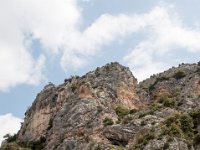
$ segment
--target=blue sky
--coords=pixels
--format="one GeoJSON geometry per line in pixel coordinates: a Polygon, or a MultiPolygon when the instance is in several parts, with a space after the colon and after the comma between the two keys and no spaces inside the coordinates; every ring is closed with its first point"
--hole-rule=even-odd
{"type": "Polygon", "coordinates": [[[164,0],[166,1],[150,0],[147,1],[141,0],[60,0],[0,0],[0,100],[0,142],[3,136],[8,132],[12,133],[16,132],[19,128],[27,108],[31,105],[37,94],[49,82],[59,84],[72,75],[82,75],[89,71],[112,61],[117,61],[131,69],[136,78],[140,81],[154,74],[183,62],[188,63],[198,62],[200,58],[200,2],[197,0],[190,1],[186,0],[164,0]]]}

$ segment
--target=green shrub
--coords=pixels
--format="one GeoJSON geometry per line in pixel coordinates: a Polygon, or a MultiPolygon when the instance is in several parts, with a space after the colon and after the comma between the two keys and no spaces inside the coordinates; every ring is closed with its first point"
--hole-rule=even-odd
{"type": "Polygon", "coordinates": [[[200,65],[200,61],[196,64],[198,64],[199,67],[200,65]]]}
{"type": "Polygon", "coordinates": [[[98,144],[97,148],[95,149],[98,150],[102,150],[101,145],[98,144]]]}
{"type": "Polygon", "coordinates": [[[174,107],[178,104],[177,103],[174,98],[170,98],[166,95],[165,95],[158,97],[157,101],[159,101],[157,102],[163,104],[163,106],[168,107],[174,107]]]}
{"type": "Polygon", "coordinates": [[[197,68],[196,73],[198,73],[200,76],[200,66],[199,68],[200,64],[197,68]]]}
{"type": "MultiPolygon", "coordinates": [[[[44,136],[41,136],[39,140],[33,141],[22,142],[18,143],[20,146],[20,147],[27,148],[27,150],[29,150],[29,148],[32,150],[39,150],[43,149],[45,145],[46,139],[44,136]]],[[[21,150],[21,148],[19,149],[21,150]]]]}
{"type": "Polygon", "coordinates": [[[140,111],[139,116],[139,118],[141,118],[149,114],[150,114],[148,110],[146,111],[142,110],[144,111],[140,111]]]}
{"type": "Polygon", "coordinates": [[[129,110],[121,106],[118,106],[115,110],[115,111],[119,118],[123,118],[127,115],[129,114],[129,110]]]}
{"type": "Polygon", "coordinates": [[[169,129],[169,134],[172,135],[179,137],[182,137],[182,132],[179,126],[175,124],[172,124],[169,129]]]}
{"type": "Polygon", "coordinates": [[[160,108],[161,108],[157,103],[153,103],[149,105],[148,108],[150,112],[150,114],[153,114],[151,112],[154,112],[160,108]]]}
{"type": "Polygon", "coordinates": [[[176,113],[175,113],[171,115],[164,121],[165,128],[164,126],[164,134],[168,135],[169,133],[171,136],[175,136],[179,137],[182,136],[182,131],[180,127],[181,125],[179,120],[180,118],[180,114],[176,113]]]}
{"type": "Polygon", "coordinates": [[[154,84],[150,84],[149,89],[150,92],[154,90],[155,88],[155,84],[156,86],[157,82],[152,83],[154,84]]]}
{"type": "Polygon", "coordinates": [[[124,118],[122,123],[125,124],[127,124],[131,122],[133,118],[129,115],[124,118]]]}
{"type": "Polygon", "coordinates": [[[28,143],[28,147],[29,147],[34,150],[40,150],[44,148],[44,144],[46,140],[46,138],[42,136],[41,136],[39,140],[35,141],[32,141],[28,143]]]}
{"type": "Polygon", "coordinates": [[[151,140],[155,139],[155,133],[151,131],[149,132],[145,135],[139,138],[137,142],[133,147],[132,149],[136,149],[139,148],[140,149],[144,148],[144,146],[148,144],[150,140],[151,140]]]}
{"type": "Polygon", "coordinates": [[[180,114],[174,113],[176,114],[173,114],[167,118],[164,122],[165,127],[164,128],[164,133],[167,134],[173,135],[178,137],[182,137],[183,136],[187,139],[189,139],[193,137],[194,133],[193,134],[193,129],[194,125],[193,124],[193,120],[190,115],[186,114],[188,113],[180,114]]]}
{"type": "Polygon", "coordinates": [[[186,76],[185,72],[181,71],[176,72],[173,76],[176,80],[177,78],[177,80],[182,78],[186,76]]]}
{"type": "Polygon", "coordinates": [[[163,95],[157,98],[158,103],[162,103],[161,104],[165,101],[166,101],[167,98],[168,100],[168,96],[167,95],[163,95]]]}
{"type": "Polygon", "coordinates": [[[169,77],[165,76],[160,77],[156,78],[155,82],[152,84],[150,84],[149,89],[149,91],[151,91],[155,89],[155,85],[159,82],[161,82],[169,79],[169,77]]]}
{"type": "Polygon", "coordinates": [[[74,83],[71,87],[72,92],[74,92],[76,89],[77,88],[75,84],[74,83]]]}
{"type": "Polygon", "coordinates": [[[193,120],[188,114],[184,114],[180,116],[180,122],[182,131],[186,133],[187,132],[192,132],[192,129],[194,125],[193,124],[193,120]]]}
{"type": "Polygon", "coordinates": [[[114,123],[112,119],[107,117],[106,117],[103,122],[104,123],[104,127],[105,126],[113,125],[114,123]]]}
{"type": "Polygon", "coordinates": [[[165,99],[165,101],[163,103],[164,106],[167,107],[175,107],[176,105],[176,103],[174,99],[172,98],[169,98],[165,99]]]}
{"type": "Polygon", "coordinates": [[[200,133],[199,133],[195,135],[194,140],[194,145],[199,145],[200,143],[200,133]]]}
{"type": "Polygon", "coordinates": [[[132,114],[136,113],[138,110],[136,109],[131,109],[129,113],[132,114]]]}
{"type": "Polygon", "coordinates": [[[143,110],[139,111],[139,118],[141,118],[147,115],[153,115],[155,111],[156,111],[162,107],[160,105],[156,103],[151,103],[153,104],[149,104],[147,108],[145,109],[147,110],[143,110]]]}
{"type": "Polygon", "coordinates": [[[181,100],[177,101],[177,106],[179,106],[183,105],[183,101],[179,101],[181,100]]]}
{"type": "Polygon", "coordinates": [[[141,122],[141,126],[145,126],[147,124],[146,121],[142,120],[141,122]]]}
{"type": "Polygon", "coordinates": [[[119,119],[114,123],[119,124],[121,123],[121,119],[119,119]]]}
{"type": "Polygon", "coordinates": [[[8,143],[15,142],[17,137],[17,135],[15,133],[13,136],[9,134],[6,134],[4,137],[8,143]]]}
{"type": "Polygon", "coordinates": [[[95,71],[95,73],[98,73],[100,71],[100,67],[97,67],[95,71]]]}
{"type": "Polygon", "coordinates": [[[179,114],[176,113],[171,115],[164,121],[164,124],[168,127],[170,127],[173,123],[178,124],[179,122],[178,123],[179,114]]]}
{"type": "Polygon", "coordinates": [[[161,78],[160,76],[157,80],[161,82],[162,81],[168,80],[169,78],[170,77],[163,76],[161,78]]]}
{"type": "Polygon", "coordinates": [[[188,146],[191,145],[192,145],[192,140],[194,145],[199,145],[200,143],[200,134],[196,128],[197,128],[200,123],[200,107],[198,108],[197,108],[188,113],[178,114],[180,113],[175,113],[171,115],[167,118],[165,120],[163,123],[162,127],[161,125],[162,133],[159,135],[168,135],[186,139],[188,146]]]}
{"type": "Polygon", "coordinates": [[[15,142],[11,142],[9,143],[8,143],[2,147],[0,149],[3,150],[33,150],[31,149],[26,147],[22,147],[22,146],[15,142]]]}
{"type": "Polygon", "coordinates": [[[165,150],[169,149],[169,144],[170,143],[166,142],[163,147],[163,150],[165,150]]]}
{"type": "Polygon", "coordinates": [[[189,114],[193,119],[194,128],[198,128],[197,127],[200,123],[200,107],[193,109],[189,114]]]}

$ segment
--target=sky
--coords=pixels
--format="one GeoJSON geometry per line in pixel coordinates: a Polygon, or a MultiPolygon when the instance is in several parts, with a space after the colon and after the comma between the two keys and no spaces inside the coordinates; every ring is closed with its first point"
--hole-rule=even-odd
{"type": "Polygon", "coordinates": [[[12,134],[18,131],[23,120],[26,109],[30,107],[36,96],[48,82],[59,84],[63,83],[64,79],[74,75],[82,75],[96,68],[110,62],[116,61],[130,68],[136,78],[140,81],[152,75],[163,71],[173,66],[176,66],[181,63],[197,63],[200,59],[200,0],[194,0],[191,1],[185,0],[108,0],[34,0],[0,0],[0,102],[0,143],[3,139],[3,136],[8,133],[12,134]]]}

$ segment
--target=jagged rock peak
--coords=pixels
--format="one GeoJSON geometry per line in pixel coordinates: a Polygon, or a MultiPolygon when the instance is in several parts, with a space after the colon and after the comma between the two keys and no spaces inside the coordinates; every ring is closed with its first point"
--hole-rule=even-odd
{"type": "Polygon", "coordinates": [[[117,62],[112,62],[110,63],[109,63],[102,67],[96,67],[98,68],[94,71],[101,71],[107,73],[115,73],[126,72],[127,74],[131,74],[131,72],[128,67],[126,67],[122,65],[117,62]]]}
{"type": "Polygon", "coordinates": [[[153,76],[142,82],[138,85],[136,80],[129,69],[117,63],[111,63],[92,71],[81,77],[75,76],[66,80],[63,84],[56,86],[50,83],[38,94],[31,107],[27,110],[23,125],[17,135],[8,139],[8,143],[4,142],[2,150],[6,148],[15,149],[20,149],[27,146],[34,150],[38,150],[42,149],[47,150],[109,150],[114,149],[133,150],[152,150],[156,149],[185,150],[200,150],[200,62],[197,64],[183,64],[178,67],[174,67],[162,73],[153,76]]]}
{"type": "Polygon", "coordinates": [[[106,65],[88,73],[82,77],[74,76],[70,79],[66,79],[63,84],[56,86],[51,83],[48,84],[37,96],[31,107],[27,110],[24,122],[18,134],[17,139],[18,143],[26,143],[30,141],[37,141],[43,138],[45,139],[44,148],[49,150],[54,149],[81,149],[81,147],[87,147],[91,144],[92,140],[97,140],[100,142],[104,140],[108,140],[104,132],[105,118],[111,118],[113,123],[119,120],[115,110],[117,107],[127,110],[138,109],[143,106],[137,93],[137,81],[128,68],[123,66],[116,62],[106,65]],[[81,141],[88,139],[93,139],[88,143],[87,141],[81,141]],[[78,145],[72,148],[75,143],[78,145]],[[74,140],[74,135],[78,138],[74,140]]]}
{"type": "Polygon", "coordinates": [[[126,76],[131,77],[136,81],[137,81],[135,77],[133,76],[131,70],[130,72],[129,68],[122,65],[117,62],[112,62],[105,65],[106,66],[98,67],[93,71],[88,72],[87,74],[81,77],[77,76],[72,76],[71,78],[67,79],[65,79],[65,82],[70,82],[74,79],[78,79],[82,78],[83,79],[88,78],[86,79],[90,78],[92,80],[95,78],[100,78],[109,79],[109,80],[111,79],[112,81],[116,80],[120,77],[126,76]]]}

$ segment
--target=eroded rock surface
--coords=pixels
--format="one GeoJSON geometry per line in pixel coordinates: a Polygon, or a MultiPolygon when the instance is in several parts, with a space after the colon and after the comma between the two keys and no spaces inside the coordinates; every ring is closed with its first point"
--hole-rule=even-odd
{"type": "Polygon", "coordinates": [[[33,149],[56,150],[109,150],[114,149],[121,150],[133,150],[137,149],[152,150],[164,149],[177,150],[192,150],[199,149],[200,145],[200,64],[183,64],[176,68],[174,67],[162,73],[155,75],[144,81],[138,84],[137,81],[128,68],[123,66],[118,63],[111,63],[88,73],[81,77],[75,76],[69,79],[66,79],[64,83],[58,86],[51,83],[46,86],[37,96],[31,107],[26,111],[24,122],[16,137],[16,141],[4,142],[2,149],[10,146],[17,145],[23,147],[27,146],[33,149]]]}
{"type": "MultiPolygon", "coordinates": [[[[17,138],[18,142],[38,141],[42,137],[46,137],[46,141],[44,149],[62,149],[65,147],[72,149],[80,149],[83,147],[88,147],[94,140],[96,143],[105,141],[108,145],[113,143],[103,134],[104,128],[104,124],[103,122],[106,117],[111,118],[113,122],[117,122],[118,117],[114,109],[119,106],[128,109],[139,109],[144,105],[140,100],[137,94],[137,81],[134,77],[129,69],[117,63],[112,63],[100,68],[98,68],[94,71],[88,73],[82,77],[78,77],[76,76],[66,80],[62,85],[56,86],[52,84],[47,85],[37,96],[32,106],[28,111],[27,109],[25,120],[17,138]]],[[[126,146],[128,143],[128,138],[126,141],[126,146]]]]}

